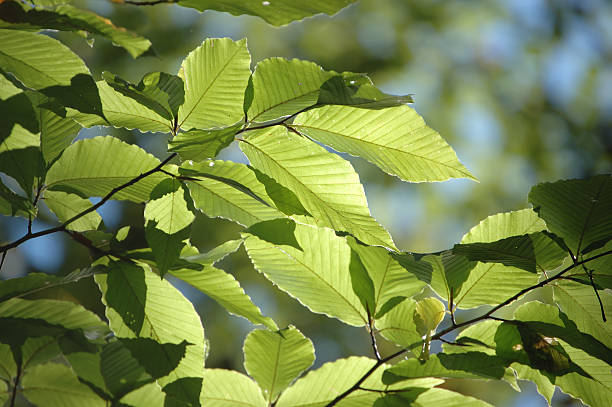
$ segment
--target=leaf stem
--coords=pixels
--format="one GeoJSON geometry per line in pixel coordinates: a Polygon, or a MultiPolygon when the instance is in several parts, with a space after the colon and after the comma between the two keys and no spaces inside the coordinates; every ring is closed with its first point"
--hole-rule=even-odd
{"type": "Polygon", "coordinates": [[[112,2],[118,3],[122,3],[139,6],[152,6],[154,5],[167,3],[168,4],[176,3],[179,1],[177,0],[160,0],[146,1],[142,2],[129,0],[112,0],[112,2]]]}
{"type": "MultiPolygon", "coordinates": [[[[494,307],[483,315],[474,318],[451,326],[437,333],[431,337],[431,340],[439,340],[446,342],[441,337],[459,328],[470,325],[479,321],[487,319],[500,319],[490,316],[500,309],[512,303],[525,294],[531,291],[544,286],[552,281],[563,278],[564,274],[576,267],[587,263],[601,257],[612,254],[612,249],[583,260],[575,262],[555,275],[520,291],[516,294],[494,307]]],[[[402,349],[388,356],[378,360],[355,384],[328,403],[325,407],[331,407],[335,405],[353,392],[360,389],[361,384],[377,370],[381,366],[387,362],[407,352],[411,347],[402,349]]],[[[421,342],[413,344],[414,345],[421,344],[421,342]]]]}
{"type": "Polygon", "coordinates": [[[161,170],[166,164],[178,154],[173,153],[154,168],[146,172],[141,174],[125,183],[119,186],[114,188],[102,198],[99,202],[80,212],[58,226],[33,233],[29,232],[19,239],[10,243],[0,247],[0,253],[5,253],[9,250],[16,247],[25,242],[32,239],[54,233],[64,231],[67,225],[68,225],[100,207],[110,199],[114,195],[122,190],[135,184],[139,181],[161,170]]]}

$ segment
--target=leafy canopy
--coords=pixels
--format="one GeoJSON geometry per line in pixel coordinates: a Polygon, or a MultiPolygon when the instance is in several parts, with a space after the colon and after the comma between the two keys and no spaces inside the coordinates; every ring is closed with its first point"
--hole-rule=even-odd
{"type": "MultiPolygon", "coordinates": [[[[490,216],[470,230],[458,244],[442,252],[418,254],[399,251],[386,229],[371,216],[362,184],[351,163],[330,149],[361,157],[387,173],[409,182],[430,182],[458,178],[476,179],[457,157],[451,146],[410,107],[411,97],[381,93],[366,75],[326,71],[314,62],[271,58],[259,62],[253,71],[246,40],[208,39],[186,56],[177,73],[150,72],[135,84],[107,71],[96,81],[81,58],[60,42],[36,31],[50,29],[104,36],[136,58],[151,52],[151,42],[64,0],[34,0],[30,2],[0,1],[0,173],[0,214],[28,219],[29,228],[17,241],[1,243],[2,263],[9,252],[28,240],[62,231],[91,251],[92,264],[61,277],[37,273],[0,282],[0,402],[14,407],[18,391],[32,404],[44,406],[406,406],[488,406],[487,402],[439,387],[448,378],[506,381],[517,388],[516,379],[532,380],[549,403],[556,387],[592,406],[612,406],[611,341],[612,178],[608,175],[538,184],[529,193],[530,208],[490,216]],[[282,327],[254,303],[235,277],[215,264],[243,246],[257,272],[312,311],[364,329],[370,334],[373,358],[349,356],[308,371],[316,358],[313,343],[295,326],[282,327]],[[208,349],[203,322],[190,301],[169,281],[181,281],[206,294],[231,313],[260,326],[244,338],[245,373],[204,367],[208,349]],[[140,147],[109,136],[73,141],[80,129],[100,125],[169,135],[168,152],[162,161],[140,147]],[[202,215],[227,219],[244,227],[240,235],[203,254],[191,242],[191,224],[202,215]],[[141,231],[127,227],[110,234],[96,210],[110,199],[143,203],[141,231]],[[75,302],[46,298],[44,289],[92,279],[99,289],[103,317],[75,302]],[[57,226],[35,232],[30,229],[42,201],[57,219],[57,226]],[[237,141],[250,165],[215,159],[220,151],[237,141]],[[395,353],[381,356],[376,343],[383,339],[399,346],[395,353]],[[550,287],[546,302],[524,300],[523,295],[550,287]],[[488,305],[469,319],[457,321],[456,311],[488,305]],[[510,318],[500,319],[497,312],[516,301],[523,302],[510,318]],[[135,232],[145,236],[138,248],[128,243],[135,232]],[[432,354],[430,343],[443,340],[443,351],[432,354]]],[[[179,0],[180,6],[259,16],[275,26],[318,13],[334,13],[352,1],[225,1],[179,0]]]]}

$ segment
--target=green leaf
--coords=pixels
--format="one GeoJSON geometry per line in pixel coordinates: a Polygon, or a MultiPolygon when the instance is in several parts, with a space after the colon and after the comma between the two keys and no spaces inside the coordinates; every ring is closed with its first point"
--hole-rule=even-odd
{"type": "Polygon", "coordinates": [[[9,136],[0,142],[0,171],[14,178],[24,190],[28,197],[32,197],[33,193],[33,189],[38,180],[44,174],[44,164],[42,154],[40,150],[40,139],[38,135],[30,132],[18,125],[16,125],[9,136]]]}
{"type": "Polygon", "coordinates": [[[121,398],[120,403],[133,407],[145,406],[150,407],[164,407],[165,395],[158,383],[149,383],[129,393],[125,396],[121,398]]]}
{"type": "Polygon", "coordinates": [[[0,95],[0,109],[3,113],[3,119],[0,123],[0,142],[6,139],[11,133],[14,127],[18,125],[29,132],[34,134],[38,133],[40,129],[38,121],[37,109],[33,106],[33,102],[29,96],[34,92],[23,92],[13,86],[11,82],[5,79],[4,76],[0,75],[0,81],[3,81],[2,85],[9,86],[6,90],[6,95],[0,95]],[[15,92],[10,87],[12,87],[17,91],[15,92]]]}
{"type": "Polygon", "coordinates": [[[115,398],[119,398],[135,389],[155,380],[145,370],[132,355],[129,349],[124,346],[121,342],[117,341],[104,346],[101,355],[100,369],[107,388],[115,398]]]}
{"type": "Polygon", "coordinates": [[[201,11],[209,9],[230,13],[234,15],[241,15],[246,14],[260,17],[272,25],[279,26],[319,13],[334,14],[356,0],[312,0],[306,3],[297,3],[291,0],[263,1],[249,1],[225,0],[218,1],[206,0],[179,0],[181,6],[194,8],[201,11]]]}
{"type": "Polygon", "coordinates": [[[5,1],[0,6],[0,17],[4,22],[0,27],[24,30],[33,30],[48,29],[66,31],[84,31],[102,36],[110,40],[113,44],[124,48],[135,58],[150,50],[152,45],[150,41],[123,28],[117,27],[109,20],[89,11],[83,10],[67,5],[62,5],[53,9],[32,8],[28,5],[12,1],[5,1]]]}
{"type": "Polygon", "coordinates": [[[265,407],[267,404],[262,395],[256,383],[246,376],[238,372],[229,370],[217,369],[205,369],[202,387],[206,390],[202,393],[201,402],[202,405],[208,407],[265,407]]]}
{"type": "Polygon", "coordinates": [[[417,332],[416,326],[414,320],[416,301],[408,297],[374,322],[378,333],[388,340],[407,348],[414,348],[422,344],[422,335],[417,332]]]}
{"type": "Polygon", "coordinates": [[[476,180],[458,160],[454,151],[440,136],[437,132],[426,126],[421,116],[408,106],[400,106],[377,110],[365,109],[346,106],[324,106],[299,114],[290,126],[298,131],[337,150],[362,157],[370,161],[389,174],[394,175],[405,181],[418,182],[444,181],[450,178],[466,178],[476,180]]]}
{"type": "MultiPolygon", "coordinates": [[[[275,406],[280,407],[323,407],[345,391],[352,387],[361,377],[375,365],[376,361],[368,358],[355,356],[344,359],[340,359],[333,362],[326,363],[319,368],[309,372],[303,377],[299,379],[281,395],[275,406]]],[[[360,386],[374,391],[357,390],[345,397],[339,406],[371,406],[381,395],[375,390],[395,390],[399,388],[410,387],[430,388],[441,383],[441,380],[430,378],[403,383],[402,387],[384,385],[381,381],[381,376],[386,365],[382,365],[369,376],[360,386]]]]}
{"type": "Polygon", "coordinates": [[[533,273],[542,272],[556,268],[562,263],[567,254],[557,243],[546,234],[542,232],[537,232],[518,236],[514,236],[489,243],[480,243],[458,244],[454,246],[453,253],[467,257],[470,261],[479,261],[485,263],[501,263],[507,266],[519,268],[533,273]]]}
{"type": "Polygon", "coordinates": [[[294,192],[304,207],[316,220],[319,225],[350,233],[363,242],[372,245],[380,245],[395,249],[395,245],[387,231],[371,217],[363,188],[356,173],[349,162],[317,145],[303,137],[290,133],[280,126],[252,132],[240,145],[253,166],[294,192]]]}
{"type": "Polygon", "coordinates": [[[201,270],[191,270],[187,269],[171,270],[170,274],[184,281],[213,299],[233,314],[244,317],[254,324],[261,324],[272,330],[278,329],[276,325],[272,319],[263,315],[258,307],[253,303],[251,299],[244,291],[237,280],[230,274],[224,271],[209,265],[205,265],[201,270]]]}
{"type": "Polygon", "coordinates": [[[265,398],[269,403],[274,401],[289,385],[295,379],[305,370],[311,366],[315,359],[314,348],[311,341],[294,327],[292,326],[276,332],[264,330],[255,330],[250,332],[244,343],[244,366],[248,374],[253,377],[260,387],[265,398]]]}
{"type": "Polygon", "coordinates": [[[17,374],[17,368],[10,345],[6,344],[0,343],[0,378],[4,379],[0,381],[1,382],[11,382],[17,374]]]}
{"type": "Polygon", "coordinates": [[[47,167],[51,165],[72,142],[81,128],[81,126],[71,119],[67,118],[63,118],[49,110],[41,108],[36,109],[39,115],[40,125],[40,145],[42,154],[47,167]]]}
{"type": "Polygon", "coordinates": [[[176,179],[172,178],[161,181],[151,192],[151,200],[145,205],[144,215],[145,221],[155,222],[155,227],[167,234],[171,235],[180,231],[191,225],[196,216],[188,209],[188,203],[185,197],[189,198],[188,192],[181,182],[176,179]]]}
{"type": "Polygon", "coordinates": [[[31,402],[37,405],[52,407],[102,407],[106,406],[106,402],[98,396],[87,386],[79,382],[77,378],[69,367],[62,364],[50,363],[32,368],[25,373],[21,382],[22,386],[22,394],[31,402]]]}
{"type": "Polygon", "coordinates": [[[390,384],[409,379],[429,377],[452,378],[474,378],[499,379],[503,377],[505,373],[505,360],[499,357],[488,355],[482,352],[467,352],[465,353],[450,354],[440,353],[431,355],[428,360],[412,359],[404,360],[394,365],[385,371],[382,377],[384,383],[390,384]]]}
{"type": "Polygon", "coordinates": [[[102,322],[98,316],[79,305],[72,302],[48,299],[26,300],[19,298],[12,298],[0,303],[0,317],[7,318],[33,319],[46,321],[49,324],[58,326],[70,330],[82,330],[91,339],[99,338],[109,332],[106,324],[102,322]]]}
{"type": "Polygon", "coordinates": [[[200,377],[183,377],[165,385],[162,390],[166,395],[164,407],[201,407],[200,399],[202,388],[202,383],[203,379],[200,377]]]}
{"type": "Polygon", "coordinates": [[[187,162],[181,166],[181,172],[194,179],[186,181],[195,206],[209,217],[221,217],[232,220],[243,225],[248,226],[261,221],[284,217],[284,215],[272,206],[272,199],[266,194],[266,186],[258,180],[257,175],[253,169],[243,164],[217,160],[195,164],[187,162]]]}
{"type": "Polygon", "coordinates": [[[466,257],[458,255],[454,255],[451,250],[447,250],[438,255],[428,255],[422,258],[422,262],[428,262],[433,268],[429,284],[436,293],[442,298],[448,301],[451,297],[451,292],[454,299],[455,294],[460,290],[463,283],[468,279],[470,272],[477,264],[475,261],[469,261],[466,257]]]}
{"type": "Polygon", "coordinates": [[[213,127],[221,127],[233,124],[242,119],[243,115],[242,105],[244,94],[250,74],[250,58],[245,39],[235,42],[228,38],[208,39],[186,57],[182,64],[178,75],[184,80],[185,88],[185,103],[179,108],[179,127],[188,130],[193,128],[206,129],[213,127]]]}
{"type": "Polygon", "coordinates": [[[29,200],[19,195],[18,195],[7,187],[0,180],[0,214],[10,216],[18,216],[26,218],[35,217],[37,212],[36,209],[29,200]]]}
{"type": "MultiPolygon", "coordinates": [[[[177,368],[164,378],[158,380],[163,385],[183,377],[201,377],[204,363],[204,335],[200,318],[193,306],[181,293],[168,282],[149,270],[145,270],[144,279],[146,290],[146,302],[139,305],[144,316],[142,327],[136,335],[129,326],[125,324],[122,317],[110,305],[107,299],[110,284],[106,275],[101,274],[95,275],[95,280],[103,294],[102,299],[106,306],[106,314],[111,328],[117,338],[133,338],[137,337],[150,338],[160,343],[171,343],[178,344],[185,340],[192,345],[188,346],[184,356],[177,368]]],[[[128,287],[123,286],[123,294],[126,297],[132,294],[128,287]]],[[[115,287],[115,289],[121,291],[122,287],[115,287]]]]}
{"type": "Polygon", "coordinates": [[[116,75],[109,72],[103,72],[103,78],[113,89],[130,98],[152,110],[167,120],[173,121],[177,116],[179,107],[184,103],[184,84],[180,77],[162,72],[152,72],[143,76],[139,83],[135,85],[122,79],[116,75]]]}
{"type": "Polygon", "coordinates": [[[247,112],[248,122],[264,122],[279,118],[290,116],[317,103],[321,86],[329,79],[333,77],[336,73],[324,71],[319,65],[312,62],[295,59],[289,60],[282,58],[268,58],[258,63],[252,76],[253,92],[253,98],[247,112]]]}
{"type": "Polygon", "coordinates": [[[191,232],[191,228],[187,227],[173,234],[169,234],[157,228],[156,223],[152,221],[148,221],[145,226],[145,238],[150,247],[157,268],[159,273],[162,278],[166,273],[178,260],[182,250],[186,245],[185,241],[189,238],[191,232]]]}
{"type": "Polygon", "coordinates": [[[234,136],[243,124],[238,122],[237,124],[223,128],[203,130],[192,130],[179,133],[168,143],[169,151],[177,152],[183,160],[195,160],[196,162],[208,159],[214,159],[220,151],[231,144],[234,140],[234,136]]]}
{"type": "Polygon", "coordinates": [[[414,320],[417,331],[423,336],[432,334],[443,319],[445,314],[445,308],[444,304],[434,297],[429,297],[421,300],[417,301],[414,314],[414,320]]]}
{"type": "Polygon", "coordinates": [[[61,277],[44,273],[31,273],[25,276],[2,281],[0,285],[0,303],[8,299],[21,295],[60,285],[68,284],[79,280],[83,278],[89,278],[95,273],[100,271],[100,268],[87,268],[85,269],[78,269],[65,276],[61,277]]]}
{"type": "MultiPolygon", "coordinates": [[[[114,137],[107,136],[81,140],[69,146],[58,160],[52,166],[47,173],[46,182],[48,189],[74,193],[84,197],[101,197],[107,194],[113,189],[154,168],[159,164],[159,160],[136,145],[127,144],[114,137]]],[[[168,179],[168,175],[158,172],[147,177],[113,195],[113,199],[134,201],[139,202],[147,201],[153,188],[162,180],[168,179]]]]}
{"type": "Polygon", "coordinates": [[[121,316],[123,323],[128,326],[134,335],[139,335],[143,327],[145,316],[145,306],[147,298],[147,289],[145,281],[145,272],[141,267],[127,263],[121,262],[113,262],[108,265],[109,270],[106,279],[107,289],[105,293],[105,298],[107,306],[112,308],[117,314],[121,316]]]}
{"type": "Polygon", "coordinates": [[[579,255],[591,244],[602,240],[606,241],[612,239],[612,177],[608,175],[599,175],[585,180],[565,180],[552,183],[542,183],[532,188],[529,194],[529,200],[540,217],[545,220],[550,231],[561,237],[575,256],[579,255]]]}
{"type": "Polygon", "coordinates": [[[346,105],[370,109],[378,109],[401,105],[414,102],[411,95],[400,96],[385,94],[373,85],[372,81],[367,75],[360,73],[343,72],[342,74],[336,75],[326,81],[321,87],[317,104],[346,105]]]}
{"type": "Polygon", "coordinates": [[[229,240],[205,253],[190,254],[182,258],[190,262],[193,262],[201,264],[212,265],[220,261],[229,255],[237,251],[240,247],[242,245],[243,239],[237,239],[233,240],[229,240]]]}
{"type": "MultiPolygon", "coordinates": [[[[58,191],[47,190],[44,194],[44,202],[49,208],[58,218],[60,222],[64,222],[76,215],[92,206],[90,201],[77,195],[58,191]]],[[[66,226],[67,229],[78,232],[82,232],[90,230],[96,230],[102,221],[101,217],[95,210],[83,216],[66,226]]]]}
{"type": "Polygon", "coordinates": [[[344,238],[336,236],[333,230],[299,223],[288,224],[284,231],[278,228],[275,237],[286,242],[294,238],[301,250],[291,245],[275,243],[265,240],[261,235],[245,234],[245,248],[256,269],[262,273],[282,290],[288,293],[314,312],[321,313],[337,318],[350,325],[361,326],[367,322],[367,315],[358,297],[353,291],[349,269],[350,259],[350,248],[344,238]]]}
{"type": "Polygon", "coordinates": [[[137,129],[143,132],[163,132],[168,133],[172,131],[173,127],[173,123],[149,108],[133,99],[122,94],[114,89],[104,81],[97,81],[96,85],[101,102],[104,118],[100,116],[72,111],[68,111],[67,115],[85,127],[90,127],[98,125],[121,127],[129,129],[137,129]]]}
{"type": "Polygon", "coordinates": [[[391,255],[386,249],[378,247],[366,246],[359,244],[352,237],[348,237],[347,240],[352,250],[357,253],[368,274],[372,281],[374,289],[374,293],[373,304],[371,304],[371,315],[378,316],[381,312],[385,304],[390,301],[399,298],[410,297],[418,293],[427,283],[418,278],[419,276],[408,271],[396,260],[391,255]]]}
{"type": "MultiPolygon", "coordinates": [[[[589,334],[603,343],[608,347],[612,349],[612,324],[609,322],[604,322],[601,315],[600,306],[594,291],[593,287],[564,280],[559,280],[553,286],[553,292],[555,301],[569,318],[576,323],[577,328],[582,332],[589,334]]],[[[602,290],[598,292],[602,300],[605,314],[607,318],[612,317],[612,298],[608,291],[602,290]]]]}
{"type": "MultiPolygon", "coordinates": [[[[460,308],[471,308],[485,304],[499,304],[523,289],[537,283],[538,279],[537,275],[523,270],[494,263],[478,263],[470,272],[469,276],[455,295],[455,305],[460,308]]],[[[532,210],[526,209],[518,211],[502,213],[490,216],[473,228],[462,239],[461,244],[481,242],[492,242],[512,236],[532,233],[545,230],[545,224],[532,210]]]]}
{"type": "Polygon", "coordinates": [[[0,43],[0,66],[3,70],[14,74],[25,86],[35,89],[41,89],[57,85],[65,86],[71,84],[71,79],[79,74],[89,75],[89,71],[81,59],[68,48],[56,40],[45,35],[40,35],[21,31],[0,29],[0,35],[3,39],[0,43]]]}
{"type": "Polygon", "coordinates": [[[178,344],[168,343],[160,343],[148,338],[123,338],[118,341],[129,350],[131,354],[146,371],[149,374],[154,378],[159,378],[165,376],[175,369],[185,354],[186,348],[189,344],[185,341],[178,344]]]}
{"type": "Polygon", "coordinates": [[[492,407],[492,405],[484,401],[452,391],[440,388],[434,388],[424,391],[418,388],[411,391],[387,395],[377,401],[373,407],[397,407],[410,405],[415,406],[457,407],[492,407]]]}

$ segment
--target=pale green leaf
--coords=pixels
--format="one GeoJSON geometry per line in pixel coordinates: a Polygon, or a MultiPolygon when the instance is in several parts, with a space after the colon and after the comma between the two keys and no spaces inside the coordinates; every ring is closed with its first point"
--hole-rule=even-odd
{"type": "Polygon", "coordinates": [[[182,64],[178,75],[184,80],[185,88],[185,103],[179,108],[179,127],[188,130],[193,128],[206,129],[213,127],[221,127],[233,124],[242,119],[243,113],[242,105],[244,94],[250,74],[250,58],[245,39],[235,42],[228,38],[208,39],[186,57],[182,64]]]}
{"type": "Polygon", "coordinates": [[[270,329],[277,330],[276,325],[272,319],[263,315],[258,307],[253,303],[251,299],[244,291],[237,280],[230,274],[224,271],[209,265],[205,265],[201,270],[179,269],[181,270],[171,270],[170,274],[184,281],[213,299],[225,308],[231,313],[246,318],[254,324],[262,324],[270,329]]]}
{"type": "Polygon", "coordinates": [[[349,237],[348,240],[350,246],[358,255],[372,281],[374,289],[374,302],[371,306],[371,314],[375,316],[381,312],[384,306],[388,301],[399,298],[410,297],[420,291],[427,284],[418,277],[418,275],[411,273],[406,269],[395,259],[391,255],[386,249],[378,247],[366,246],[357,243],[353,238],[349,237]]]}
{"type": "Polygon", "coordinates": [[[608,291],[602,290],[598,292],[603,304],[605,314],[608,320],[604,322],[601,315],[600,306],[592,286],[580,284],[565,280],[559,280],[553,286],[553,292],[555,301],[561,308],[566,315],[575,322],[577,327],[580,331],[591,335],[603,343],[610,348],[612,348],[612,322],[608,319],[612,317],[612,297],[608,291]]]}
{"type": "Polygon", "coordinates": [[[612,239],[612,177],[608,175],[599,175],[585,180],[565,180],[552,183],[544,183],[534,186],[529,194],[529,200],[540,217],[545,220],[550,231],[561,237],[575,256],[579,255],[592,244],[612,239]]]}
{"type": "Polygon", "coordinates": [[[90,114],[72,110],[68,111],[67,115],[85,127],[90,127],[98,125],[121,127],[129,129],[137,129],[144,132],[163,132],[168,133],[172,131],[173,125],[171,121],[166,119],[162,116],[131,98],[123,95],[114,89],[103,80],[96,82],[97,89],[101,102],[101,107],[103,114],[106,119],[98,115],[90,114]]]}
{"type": "Polygon", "coordinates": [[[147,406],[148,407],[164,407],[165,394],[162,391],[158,383],[149,383],[129,393],[120,399],[121,403],[133,407],[147,406]]]}
{"type": "MultiPolygon", "coordinates": [[[[151,42],[145,38],[139,36],[121,27],[117,27],[109,20],[89,11],[80,9],[67,5],[61,5],[53,9],[33,8],[29,5],[11,1],[6,1],[0,4],[1,27],[25,30],[33,30],[48,29],[66,31],[85,31],[105,37],[114,44],[125,48],[134,58],[151,49],[151,42]]],[[[61,1],[60,3],[67,3],[70,1],[61,1]]]]}
{"type": "Polygon", "coordinates": [[[144,215],[145,221],[151,221],[155,222],[155,227],[167,234],[171,235],[180,231],[189,226],[196,217],[189,209],[187,200],[185,198],[189,199],[187,189],[183,187],[182,183],[174,178],[162,181],[158,184],[151,193],[151,200],[145,205],[144,215]]]}
{"type": "Polygon", "coordinates": [[[76,376],[70,368],[62,364],[50,363],[51,364],[41,365],[29,370],[25,373],[21,383],[23,395],[31,402],[39,406],[58,407],[103,407],[107,405],[106,402],[97,395],[87,386],[79,381],[76,376]]]}
{"type": "Polygon", "coordinates": [[[258,63],[252,76],[253,94],[253,99],[247,111],[248,122],[264,122],[275,119],[290,116],[306,108],[316,104],[319,96],[321,86],[329,79],[333,77],[336,73],[324,71],[319,65],[312,62],[295,59],[289,60],[281,58],[269,58],[258,63]]]}
{"type": "Polygon", "coordinates": [[[69,49],[58,41],[47,36],[21,31],[0,29],[0,66],[4,71],[12,73],[29,88],[41,89],[56,85],[70,85],[72,78],[78,74],[84,74],[89,75],[89,71],[82,60],[69,49]]]}
{"type": "Polygon", "coordinates": [[[252,132],[240,145],[253,166],[294,192],[304,207],[315,219],[319,225],[330,227],[336,230],[349,232],[366,244],[386,246],[394,250],[395,246],[389,234],[370,214],[364,191],[357,174],[349,162],[334,154],[328,152],[323,148],[303,137],[290,133],[284,128],[276,126],[271,128],[252,132]]]}
{"type": "Polygon", "coordinates": [[[197,249],[192,253],[182,254],[182,258],[185,260],[205,265],[212,265],[220,261],[229,255],[237,251],[240,247],[242,245],[243,239],[236,239],[234,240],[229,240],[205,253],[197,253],[197,249]]]}
{"type": "MultiPolygon", "coordinates": [[[[245,234],[245,248],[255,267],[282,290],[295,298],[312,311],[335,317],[350,325],[363,326],[367,320],[366,312],[353,290],[349,268],[350,260],[350,248],[344,238],[336,236],[333,230],[288,221],[283,228],[277,228],[268,236],[260,234],[245,234]]],[[[266,231],[266,223],[262,223],[261,231],[266,231]]]]}
{"type": "MultiPolygon", "coordinates": [[[[44,202],[49,208],[58,218],[60,222],[64,222],[76,215],[92,206],[90,201],[74,194],[67,193],[60,191],[55,191],[49,190],[44,192],[44,202]]],[[[81,232],[89,230],[96,230],[100,224],[102,220],[101,216],[95,211],[93,211],[68,224],[66,228],[77,232],[81,232]]]]}
{"type": "Polygon", "coordinates": [[[40,128],[40,139],[41,151],[47,167],[51,165],[71,143],[81,128],[81,126],[74,121],[68,118],[63,118],[54,113],[49,110],[40,108],[39,110],[40,128]]]}
{"type": "Polygon", "coordinates": [[[186,169],[186,174],[197,180],[186,180],[195,206],[209,217],[221,217],[232,220],[243,225],[248,226],[261,221],[284,217],[284,215],[272,206],[272,199],[268,196],[265,185],[258,179],[257,175],[253,169],[243,164],[217,160],[195,164],[191,163],[182,163],[181,172],[186,169]],[[197,176],[201,174],[206,176],[197,176]]]}
{"type": "MultiPolygon", "coordinates": [[[[278,407],[323,407],[345,391],[352,387],[359,379],[375,365],[376,361],[368,358],[354,356],[344,359],[340,359],[333,362],[326,363],[318,369],[311,371],[297,381],[281,395],[276,405],[278,407]]],[[[401,387],[384,385],[381,381],[381,376],[387,365],[382,365],[377,369],[360,385],[364,388],[374,390],[394,390],[407,387],[429,388],[439,384],[443,381],[432,378],[428,378],[402,383],[401,387]]],[[[371,406],[380,396],[379,392],[373,391],[356,390],[336,405],[346,407],[371,406]]]]}
{"type": "Polygon", "coordinates": [[[26,300],[19,298],[12,298],[0,303],[0,317],[6,318],[8,317],[26,319],[37,319],[45,321],[50,324],[59,326],[71,330],[81,329],[92,338],[101,336],[107,333],[108,329],[105,323],[101,321],[99,317],[92,312],[87,310],[83,307],[72,302],[48,299],[26,300]]]}
{"type": "Polygon", "coordinates": [[[0,343],[0,378],[4,379],[0,381],[1,382],[10,382],[16,376],[17,372],[17,368],[10,345],[2,343],[0,343]]]}
{"type": "MultiPolygon", "coordinates": [[[[106,315],[109,320],[110,327],[118,338],[132,338],[137,337],[150,338],[160,343],[180,343],[184,340],[191,344],[187,349],[184,357],[176,369],[167,376],[159,380],[160,384],[166,384],[183,377],[201,377],[204,364],[204,333],[200,319],[192,304],[175,288],[166,280],[162,280],[159,276],[148,270],[144,270],[144,281],[146,288],[145,303],[134,301],[133,308],[144,315],[142,327],[136,335],[129,326],[125,324],[123,319],[108,302],[107,295],[109,290],[108,277],[102,274],[96,275],[95,279],[103,294],[102,299],[106,306],[106,315]]],[[[123,289],[125,297],[133,295],[132,291],[126,286],[112,287],[119,291],[123,289]]],[[[122,272],[119,268],[112,272],[122,272]]]]}
{"type": "Polygon", "coordinates": [[[23,277],[15,278],[4,280],[0,286],[0,301],[4,301],[7,299],[41,290],[41,289],[48,288],[75,282],[83,278],[89,278],[95,273],[100,271],[100,268],[87,268],[83,269],[78,269],[65,276],[61,277],[44,273],[31,273],[23,277]]]}
{"type": "Polygon", "coordinates": [[[455,153],[439,134],[427,126],[421,116],[408,106],[400,106],[377,110],[367,109],[345,106],[323,106],[300,114],[294,120],[291,127],[312,138],[330,146],[336,150],[363,157],[378,166],[386,172],[406,181],[419,182],[443,181],[452,178],[464,178],[475,179],[465,167],[458,160],[455,153]]]}
{"type": "MultiPolygon", "coordinates": [[[[537,283],[538,275],[523,270],[494,263],[478,263],[470,272],[469,276],[455,295],[455,305],[460,308],[470,308],[485,304],[496,304],[504,301],[521,290],[537,283]]],[[[469,231],[462,239],[461,244],[481,242],[492,242],[512,236],[532,233],[545,230],[546,226],[536,213],[529,209],[519,211],[502,213],[490,216],[469,231]]]]}
{"type": "Polygon", "coordinates": [[[375,324],[378,333],[388,340],[407,348],[414,348],[422,344],[422,335],[417,332],[416,326],[414,320],[414,315],[416,304],[415,299],[407,298],[394,307],[380,318],[376,319],[375,324]]]}
{"type": "MultiPolygon", "coordinates": [[[[108,136],[82,140],[73,144],[65,150],[60,159],[55,162],[47,173],[46,182],[48,189],[74,193],[87,197],[103,196],[107,194],[114,188],[126,183],[159,165],[159,160],[136,145],[130,145],[116,138],[108,136]]],[[[113,195],[113,199],[131,200],[137,202],[147,201],[152,190],[161,181],[170,177],[159,172],[149,176],[113,195]]]]}
{"type": "Polygon", "coordinates": [[[219,1],[205,0],[180,0],[179,4],[183,6],[197,9],[201,11],[209,9],[230,13],[234,15],[241,15],[246,14],[260,17],[272,25],[279,26],[319,13],[334,14],[356,0],[311,0],[307,2],[297,2],[290,0],[263,1],[253,0],[244,1],[232,0],[223,0],[219,1]]]}
{"type": "Polygon", "coordinates": [[[238,372],[229,370],[217,369],[205,369],[202,385],[204,389],[200,400],[203,406],[210,407],[265,407],[267,404],[262,395],[256,383],[246,376],[238,372]]]}
{"type": "Polygon", "coordinates": [[[275,332],[264,330],[255,330],[250,332],[244,343],[244,366],[248,374],[253,377],[260,387],[266,400],[270,403],[274,401],[285,388],[306,369],[310,367],[315,359],[313,343],[294,327],[290,327],[275,332]]]}
{"type": "Polygon", "coordinates": [[[192,130],[178,134],[168,143],[169,151],[177,152],[183,160],[195,160],[196,162],[208,159],[214,159],[222,149],[230,145],[234,140],[234,136],[243,124],[238,122],[236,125],[216,129],[200,130],[192,130]]]}
{"type": "Polygon", "coordinates": [[[182,79],[177,76],[161,72],[151,72],[143,76],[139,83],[135,85],[109,72],[103,72],[103,79],[114,89],[124,95],[147,107],[166,119],[172,121],[177,117],[178,109],[184,102],[184,87],[182,79]]]}
{"type": "Polygon", "coordinates": [[[414,319],[417,331],[422,335],[427,335],[434,331],[443,319],[445,314],[445,308],[444,304],[434,297],[429,297],[417,301],[415,308],[414,319]]]}

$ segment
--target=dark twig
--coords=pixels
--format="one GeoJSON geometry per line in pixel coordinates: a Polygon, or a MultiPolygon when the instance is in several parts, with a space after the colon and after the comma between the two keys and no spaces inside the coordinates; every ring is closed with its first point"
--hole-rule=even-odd
{"type": "Polygon", "coordinates": [[[119,186],[114,188],[108,193],[97,203],[77,214],[60,225],[59,226],[47,229],[34,233],[28,233],[21,238],[13,242],[0,247],[0,252],[5,253],[9,250],[16,247],[25,242],[32,239],[54,233],[64,231],[67,225],[68,225],[100,207],[110,199],[116,193],[135,184],[139,181],[157,172],[177,155],[173,153],[156,167],[142,174],[119,186]]]}
{"type": "Polygon", "coordinates": [[[589,270],[583,263],[582,266],[589,279],[591,285],[594,291],[596,297],[598,301],[603,322],[605,323],[607,321],[603,304],[599,294],[596,287],[595,283],[593,279],[593,274],[592,270],[589,270]]]}
{"type": "MultiPolygon", "coordinates": [[[[504,307],[512,303],[530,291],[540,288],[555,280],[563,278],[564,274],[576,267],[587,263],[601,257],[612,254],[612,249],[591,257],[584,260],[578,261],[567,267],[555,275],[520,291],[516,294],[494,307],[483,315],[446,328],[432,336],[430,340],[442,340],[443,336],[459,328],[487,319],[491,319],[500,320],[500,318],[492,317],[492,314],[504,307]]],[[[332,407],[356,390],[360,389],[361,384],[376,370],[385,363],[407,352],[413,346],[400,350],[392,354],[377,361],[355,384],[328,403],[325,407],[332,407]]],[[[417,345],[421,342],[414,344],[412,345],[417,345]]]]}
{"type": "Polygon", "coordinates": [[[159,4],[169,4],[176,3],[179,1],[177,0],[157,0],[141,2],[128,0],[113,0],[113,2],[119,3],[123,2],[123,3],[132,5],[141,6],[151,6],[159,4]]]}
{"type": "Polygon", "coordinates": [[[16,376],[15,377],[12,390],[11,397],[10,407],[14,407],[15,405],[18,388],[19,383],[21,379],[22,370],[21,363],[18,363],[17,366],[16,376]]]}
{"type": "Polygon", "coordinates": [[[378,361],[382,360],[381,359],[381,356],[376,341],[374,329],[372,324],[373,320],[371,316],[369,308],[367,308],[367,319],[368,317],[367,329],[370,336],[372,348],[375,356],[378,361]]]}
{"type": "Polygon", "coordinates": [[[2,253],[2,257],[0,261],[0,271],[1,271],[3,264],[4,263],[7,252],[6,251],[2,253]]]}

